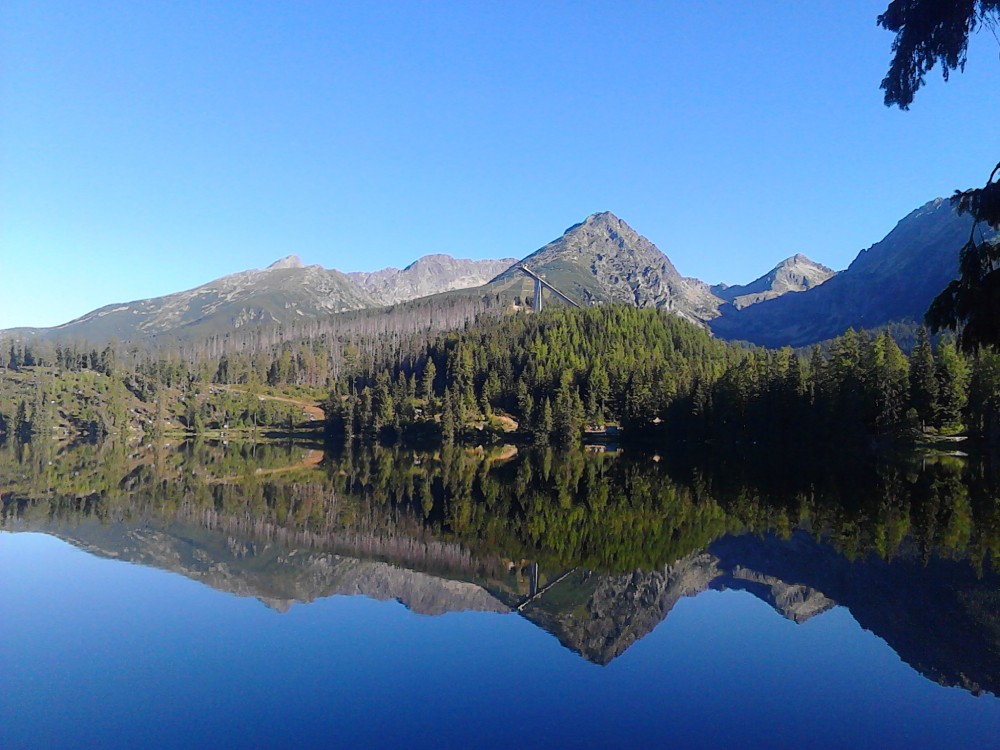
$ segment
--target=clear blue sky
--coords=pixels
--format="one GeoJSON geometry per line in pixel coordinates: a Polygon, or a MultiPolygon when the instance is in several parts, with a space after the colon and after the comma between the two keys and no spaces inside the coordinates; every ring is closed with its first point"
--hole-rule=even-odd
{"type": "Polygon", "coordinates": [[[1000,45],[988,31],[973,37],[968,70],[945,84],[935,72],[909,112],[884,108],[880,88],[893,36],[874,25],[887,0],[643,2],[413,2],[295,3],[75,2],[6,0],[0,14],[0,327],[58,324],[103,304],[174,292],[294,253],[308,262],[349,271],[403,265],[424,254],[440,251],[464,257],[525,256],[592,212],[612,210],[659,246],[685,275],[732,283],[748,281],[796,251],[839,269],[926,200],[983,183],[1000,155],[1000,45]]]}

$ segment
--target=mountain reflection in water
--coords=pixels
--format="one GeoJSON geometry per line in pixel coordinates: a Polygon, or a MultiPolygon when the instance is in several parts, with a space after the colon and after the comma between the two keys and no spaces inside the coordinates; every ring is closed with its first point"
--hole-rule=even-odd
{"type": "Polygon", "coordinates": [[[222,445],[199,443],[131,451],[112,444],[65,447],[9,444],[0,449],[0,490],[3,530],[46,532],[96,554],[177,572],[222,591],[257,598],[276,610],[339,593],[398,600],[414,612],[429,615],[465,610],[518,613],[591,662],[606,665],[655,628],[681,598],[710,590],[745,590],[798,624],[839,605],[846,607],[860,624],[886,641],[902,659],[931,680],[977,693],[1000,693],[1000,579],[993,563],[1000,548],[1000,504],[988,465],[945,458],[908,464],[780,470],[762,461],[526,450],[442,448],[436,454],[376,447],[324,455],[321,445],[222,445]]]}

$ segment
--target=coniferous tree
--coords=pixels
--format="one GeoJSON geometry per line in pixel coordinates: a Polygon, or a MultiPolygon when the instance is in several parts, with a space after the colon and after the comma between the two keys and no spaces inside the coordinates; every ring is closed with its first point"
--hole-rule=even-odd
{"type": "Polygon", "coordinates": [[[437,372],[437,368],[432,358],[428,357],[425,361],[420,390],[418,395],[421,397],[431,401],[435,394],[434,388],[437,372]]]}
{"type": "Polygon", "coordinates": [[[967,364],[958,352],[953,342],[944,340],[937,348],[935,359],[935,370],[937,383],[936,422],[942,427],[960,424],[967,399],[969,373],[967,364]]]}
{"type": "Polygon", "coordinates": [[[879,335],[870,347],[868,372],[866,377],[869,406],[869,424],[876,434],[886,434],[902,424],[906,408],[909,383],[909,363],[889,333],[885,331],[879,335]]]}
{"type": "Polygon", "coordinates": [[[376,433],[389,426],[394,424],[396,417],[396,402],[391,391],[389,372],[382,371],[377,375],[372,392],[372,402],[374,426],[376,433]]]}
{"type": "Polygon", "coordinates": [[[27,402],[23,399],[19,403],[14,417],[13,428],[13,435],[19,440],[26,440],[30,438],[32,427],[30,420],[28,418],[27,402]]]}
{"type": "Polygon", "coordinates": [[[455,417],[455,401],[450,387],[446,387],[444,393],[442,407],[441,420],[442,438],[446,444],[454,442],[458,430],[455,417]]]}
{"type": "Polygon", "coordinates": [[[993,349],[980,349],[972,363],[968,393],[966,414],[971,429],[977,434],[993,443],[1000,442],[1000,352],[993,349]]]}
{"type": "Polygon", "coordinates": [[[554,421],[552,405],[550,399],[546,396],[543,401],[536,427],[534,431],[535,441],[541,444],[548,444],[554,427],[554,421]]]}
{"type": "Polygon", "coordinates": [[[910,356],[910,370],[909,374],[910,400],[923,426],[933,426],[936,422],[938,391],[938,384],[934,359],[932,348],[926,330],[921,328],[916,346],[910,356]]]}
{"type": "Polygon", "coordinates": [[[587,419],[594,424],[604,424],[606,407],[610,394],[610,384],[606,370],[600,362],[596,362],[591,368],[588,376],[587,393],[587,419]]]}
{"type": "Polygon", "coordinates": [[[530,424],[534,416],[535,401],[524,378],[518,378],[515,394],[516,405],[522,420],[526,424],[530,424]]]}
{"type": "Polygon", "coordinates": [[[559,441],[564,444],[569,444],[579,439],[583,420],[583,405],[576,387],[573,382],[573,374],[571,370],[567,370],[562,373],[556,394],[555,405],[553,412],[553,426],[559,441]]]}

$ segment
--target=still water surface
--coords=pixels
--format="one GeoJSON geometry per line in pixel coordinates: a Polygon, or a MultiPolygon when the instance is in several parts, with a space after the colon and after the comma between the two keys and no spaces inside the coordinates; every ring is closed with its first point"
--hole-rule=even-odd
{"type": "Polygon", "coordinates": [[[78,452],[46,457],[26,451],[0,453],[4,465],[0,546],[0,747],[652,747],[989,748],[1000,739],[998,578],[992,567],[998,515],[982,472],[963,463],[873,470],[868,491],[831,487],[818,478],[764,492],[745,477],[731,493],[732,473],[621,457],[572,455],[358,453],[317,459],[310,449],[203,446],[158,455],[78,452]]]}

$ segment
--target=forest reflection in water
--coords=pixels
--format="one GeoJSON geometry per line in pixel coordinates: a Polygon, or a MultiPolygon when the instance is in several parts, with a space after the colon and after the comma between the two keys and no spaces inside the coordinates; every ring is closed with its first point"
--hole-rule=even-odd
{"type": "Polygon", "coordinates": [[[341,592],[396,599],[414,611],[430,615],[459,610],[517,612],[590,661],[607,664],[656,627],[680,598],[712,589],[747,591],[797,623],[841,605],[927,678],[978,693],[1000,691],[1000,581],[995,564],[1000,546],[1000,498],[990,462],[944,457],[886,463],[788,462],[781,458],[599,452],[447,447],[429,453],[400,448],[354,447],[331,453],[318,444],[190,444],[129,449],[112,443],[63,447],[35,443],[0,447],[2,529],[44,531],[96,554],[172,570],[221,590],[258,598],[276,610],[341,592]]]}

